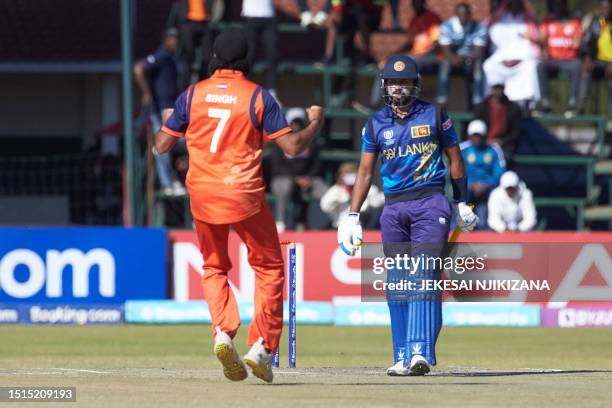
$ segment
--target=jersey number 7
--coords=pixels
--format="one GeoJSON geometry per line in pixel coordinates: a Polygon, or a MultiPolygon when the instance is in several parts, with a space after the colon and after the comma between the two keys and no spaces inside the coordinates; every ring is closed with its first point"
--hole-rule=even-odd
{"type": "Polygon", "coordinates": [[[231,114],[231,110],[227,109],[209,108],[208,113],[209,118],[216,118],[220,119],[214,132],[213,135],[210,148],[210,152],[215,153],[217,152],[217,147],[222,134],[231,114]]]}

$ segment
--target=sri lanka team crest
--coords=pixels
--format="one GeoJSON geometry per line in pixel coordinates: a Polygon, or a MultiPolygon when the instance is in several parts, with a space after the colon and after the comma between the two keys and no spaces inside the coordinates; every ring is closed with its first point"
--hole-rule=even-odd
{"type": "Polygon", "coordinates": [[[425,137],[430,136],[430,126],[428,125],[423,125],[419,126],[415,126],[411,127],[411,132],[412,138],[414,138],[425,137]]]}

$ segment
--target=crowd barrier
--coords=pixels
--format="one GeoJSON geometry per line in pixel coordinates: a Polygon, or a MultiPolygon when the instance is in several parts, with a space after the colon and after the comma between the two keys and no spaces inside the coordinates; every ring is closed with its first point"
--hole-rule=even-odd
{"type": "MultiPolygon", "coordinates": [[[[0,233],[0,324],[108,324],[123,323],[146,324],[210,323],[210,316],[202,294],[201,282],[202,260],[193,231],[172,231],[150,228],[1,228],[0,233]]],[[[388,311],[385,302],[369,303],[360,301],[360,279],[361,267],[359,259],[346,257],[337,247],[335,231],[286,232],[280,238],[297,244],[297,324],[332,324],[340,326],[389,325],[388,311]]],[[[578,285],[589,293],[612,292],[612,233],[544,233],[510,234],[474,233],[460,236],[460,241],[513,244],[518,251],[513,255],[516,271],[535,265],[527,245],[534,243],[573,244],[555,258],[563,279],[578,285]]],[[[612,302],[575,302],[496,302],[490,303],[444,302],[444,325],[449,326],[568,327],[612,327],[612,302]]],[[[234,267],[228,276],[238,301],[242,320],[247,324],[252,317],[253,272],[248,264],[246,248],[232,232],[229,239],[230,258],[234,267]]],[[[372,231],[365,234],[365,241],[377,242],[380,234],[372,231]]]]}

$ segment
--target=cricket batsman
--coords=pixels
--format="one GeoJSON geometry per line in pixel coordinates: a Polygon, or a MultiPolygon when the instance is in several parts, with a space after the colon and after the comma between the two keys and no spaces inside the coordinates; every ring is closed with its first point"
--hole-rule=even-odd
{"type": "Polygon", "coordinates": [[[189,156],[189,167],[186,183],[199,244],[204,259],[203,290],[211,315],[214,340],[214,353],[222,365],[224,374],[231,381],[242,381],[248,376],[246,366],[237,354],[232,340],[241,324],[236,300],[228,282],[227,275],[232,266],[228,253],[228,236],[231,225],[248,249],[248,260],[255,274],[254,316],[248,332],[247,342],[251,347],[244,360],[255,376],[267,382],[272,382],[273,374],[271,366],[272,356],[278,347],[283,323],[283,293],[284,274],[282,254],[273,215],[265,200],[262,162],[264,141],[275,141],[287,155],[297,155],[308,146],[323,125],[323,112],[321,107],[313,106],[308,110],[309,126],[295,133],[289,127],[278,104],[265,89],[245,78],[249,71],[247,38],[240,29],[230,29],[219,34],[213,45],[213,54],[209,67],[211,77],[187,88],[177,99],[173,110],[156,136],[155,149],[161,153],[170,150],[179,138],[185,137],[189,156]]]}
{"type": "MultiPolygon", "coordinates": [[[[362,230],[359,219],[359,212],[369,190],[376,162],[379,155],[382,161],[380,169],[385,197],[385,205],[380,219],[383,249],[387,258],[410,250],[412,256],[441,256],[449,234],[451,208],[444,192],[447,170],[443,160],[443,152],[448,156],[457,224],[464,231],[470,231],[478,224],[478,218],[467,204],[467,179],[456,133],[450,118],[433,104],[418,99],[420,88],[420,77],[415,61],[406,55],[397,55],[387,61],[381,74],[384,101],[386,106],[372,115],[363,127],[361,156],[357,178],[351,198],[350,214],[338,227],[338,242],[343,251],[352,256],[362,243],[362,230]]],[[[394,364],[387,371],[387,375],[424,375],[436,364],[435,345],[442,323],[440,293],[409,291],[387,291],[386,296],[391,318],[394,364]]],[[[395,282],[407,278],[418,283],[420,278],[439,279],[441,271],[424,267],[407,273],[393,268],[387,271],[387,282],[395,282]]]]}

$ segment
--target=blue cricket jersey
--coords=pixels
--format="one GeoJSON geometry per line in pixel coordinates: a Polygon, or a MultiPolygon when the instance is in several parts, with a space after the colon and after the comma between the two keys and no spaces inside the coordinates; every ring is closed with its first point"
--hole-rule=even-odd
{"type": "Polygon", "coordinates": [[[450,118],[433,104],[417,100],[412,105],[407,116],[403,119],[394,114],[390,107],[385,107],[372,115],[364,127],[362,133],[362,152],[378,152],[381,158],[381,174],[386,203],[415,199],[444,191],[446,168],[443,161],[443,149],[458,144],[458,138],[450,118]]]}
{"type": "Polygon", "coordinates": [[[499,184],[500,177],[504,173],[506,165],[502,149],[495,143],[477,148],[468,140],[460,144],[461,151],[465,164],[466,173],[468,177],[468,190],[476,182],[488,185],[491,189],[495,187],[499,184]]]}

